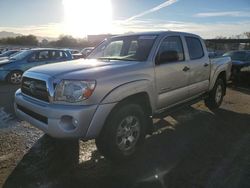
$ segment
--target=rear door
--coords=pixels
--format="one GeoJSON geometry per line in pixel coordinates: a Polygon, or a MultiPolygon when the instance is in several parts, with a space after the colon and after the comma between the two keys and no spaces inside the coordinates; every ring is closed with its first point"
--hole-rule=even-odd
{"type": "Polygon", "coordinates": [[[172,106],[173,105],[179,103],[184,100],[188,97],[188,77],[189,75],[186,69],[186,65],[184,53],[183,44],[181,37],[177,35],[173,36],[168,36],[162,41],[158,50],[157,55],[155,62],[156,63],[155,68],[155,73],[157,89],[158,95],[157,108],[160,109],[172,106]],[[176,54],[178,58],[173,57],[172,60],[159,62],[157,60],[163,53],[168,54],[176,54]]]}
{"type": "Polygon", "coordinates": [[[187,58],[187,64],[190,69],[189,72],[190,74],[188,83],[189,87],[189,95],[190,97],[194,97],[203,93],[207,91],[208,91],[209,86],[210,70],[210,60],[205,50],[204,51],[205,47],[204,45],[198,37],[190,36],[185,36],[185,40],[188,51],[187,58]]]}

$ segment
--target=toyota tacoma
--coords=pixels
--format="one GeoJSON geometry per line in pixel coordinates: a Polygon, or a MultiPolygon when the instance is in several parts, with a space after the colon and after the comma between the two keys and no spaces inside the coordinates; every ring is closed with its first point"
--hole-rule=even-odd
{"type": "Polygon", "coordinates": [[[197,35],[180,32],[165,31],[157,32],[138,33],[118,36],[105,40],[93,50],[87,59],[77,60],[70,63],[61,63],[39,66],[30,69],[23,74],[21,88],[16,91],[15,98],[15,110],[18,117],[29,122],[49,135],[58,138],[70,138],[86,140],[95,139],[98,150],[106,157],[113,160],[124,160],[133,156],[142,145],[146,135],[153,131],[152,118],[170,110],[178,106],[204,99],[206,106],[213,111],[220,106],[226,91],[227,81],[230,77],[231,69],[231,57],[225,57],[210,59],[203,40],[197,35]]]}

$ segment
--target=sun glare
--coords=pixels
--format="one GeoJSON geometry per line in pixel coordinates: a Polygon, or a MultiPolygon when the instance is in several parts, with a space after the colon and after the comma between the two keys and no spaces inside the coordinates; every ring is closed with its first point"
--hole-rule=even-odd
{"type": "Polygon", "coordinates": [[[64,12],[64,29],[66,33],[74,36],[75,37],[83,37],[87,35],[88,34],[96,34],[107,33],[111,31],[112,23],[112,8],[111,1],[109,0],[63,0],[64,12]]]}

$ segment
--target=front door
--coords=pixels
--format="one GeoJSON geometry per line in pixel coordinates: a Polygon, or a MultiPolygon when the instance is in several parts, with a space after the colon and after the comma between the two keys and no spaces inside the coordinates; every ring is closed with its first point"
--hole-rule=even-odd
{"type": "Polygon", "coordinates": [[[185,100],[188,96],[188,81],[189,73],[187,65],[186,65],[184,53],[182,40],[180,36],[167,36],[161,43],[157,55],[155,62],[156,63],[155,70],[156,81],[157,89],[158,94],[157,109],[161,109],[172,106],[185,100]]]}

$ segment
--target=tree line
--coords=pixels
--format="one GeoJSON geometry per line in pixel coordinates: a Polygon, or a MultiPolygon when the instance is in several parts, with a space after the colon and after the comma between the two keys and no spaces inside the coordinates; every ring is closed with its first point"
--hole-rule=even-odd
{"type": "MultiPolygon", "coordinates": [[[[39,42],[36,36],[32,35],[28,35],[26,36],[21,36],[4,38],[0,39],[0,44],[6,45],[10,45],[31,46],[36,46],[49,47],[70,48],[82,48],[90,46],[94,46],[98,44],[96,43],[92,43],[88,41],[85,39],[78,39],[71,37],[73,36],[66,35],[62,35],[56,40],[52,41],[42,40],[42,42],[39,42]]],[[[231,50],[236,50],[240,48],[241,48],[241,44],[237,43],[224,43],[216,44],[209,42],[205,43],[209,49],[210,48],[216,50],[220,50],[224,51],[231,50]]],[[[237,35],[230,37],[225,37],[219,36],[214,39],[235,39],[246,38],[250,39],[250,32],[245,32],[245,33],[238,35],[237,35]]],[[[242,48],[245,49],[250,49],[250,44],[244,44],[246,45],[242,48]]]]}
{"type": "Polygon", "coordinates": [[[40,43],[39,42],[36,36],[32,35],[28,35],[26,36],[9,37],[0,39],[0,44],[9,45],[19,45],[23,46],[21,45],[28,46],[36,46],[40,43]]]}
{"type": "Polygon", "coordinates": [[[62,47],[69,48],[82,48],[90,46],[96,45],[95,43],[91,43],[89,42],[85,39],[78,39],[74,38],[71,36],[67,35],[63,35],[59,37],[59,39],[52,41],[48,41],[45,39],[41,41],[43,42],[39,42],[36,36],[32,35],[29,35],[25,36],[9,37],[0,39],[0,44],[7,45],[29,46],[33,46],[52,47],[57,47],[64,48],[62,47]]]}

